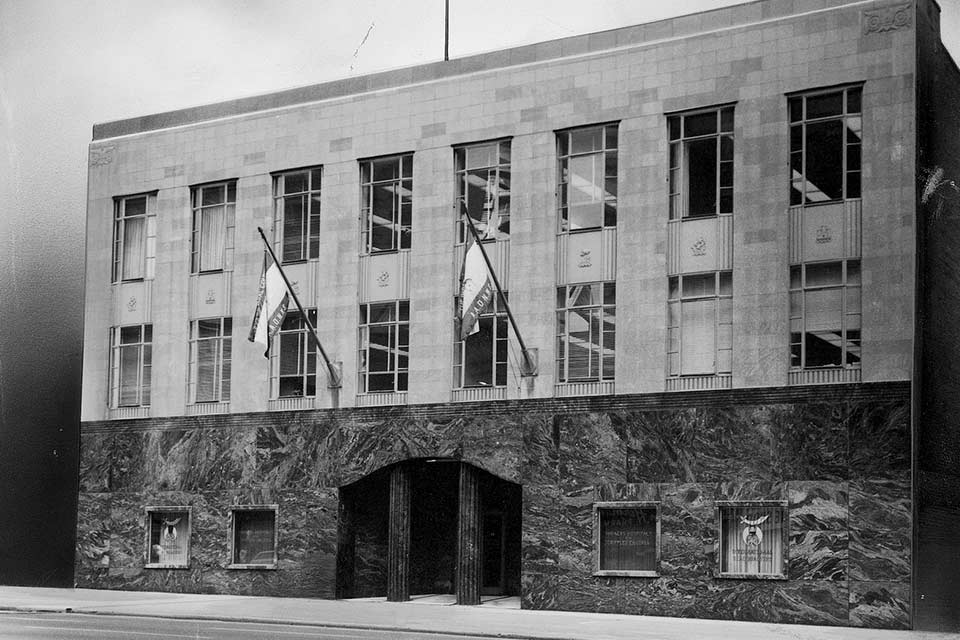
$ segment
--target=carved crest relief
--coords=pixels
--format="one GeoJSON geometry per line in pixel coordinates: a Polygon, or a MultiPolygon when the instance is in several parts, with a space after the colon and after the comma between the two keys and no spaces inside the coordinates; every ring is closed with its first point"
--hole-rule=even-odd
{"type": "Polygon", "coordinates": [[[390,273],[387,271],[383,271],[376,277],[377,285],[378,287],[383,288],[389,286],[390,282],[390,273]]]}
{"type": "Polygon", "coordinates": [[[128,301],[126,305],[128,311],[133,312],[137,309],[137,299],[135,296],[131,296],[128,301]]]}
{"type": "Polygon", "coordinates": [[[832,238],[830,226],[822,225],[817,228],[816,233],[816,244],[826,244],[832,242],[832,238]]]}
{"type": "Polygon", "coordinates": [[[911,10],[912,4],[908,3],[879,8],[874,10],[865,10],[862,15],[863,31],[864,35],[884,32],[907,28],[911,27],[911,10]]]}
{"type": "Polygon", "coordinates": [[[214,304],[216,301],[216,294],[213,289],[209,289],[206,294],[205,304],[214,304]]]}
{"type": "Polygon", "coordinates": [[[108,165],[113,161],[115,146],[107,146],[103,147],[90,149],[89,162],[89,166],[94,167],[108,165]]]}
{"type": "Polygon", "coordinates": [[[694,243],[691,247],[692,255],[697,257],[706,255],[707,249],[707,244],[704,238],[702,237],[697,240],[694,243]]]}
{"type": "Polygon", "coordinates": [[[590,250],[581,250],[579,253],[578,268],[590,268],[592,265],[592,255],[590,250]]]}

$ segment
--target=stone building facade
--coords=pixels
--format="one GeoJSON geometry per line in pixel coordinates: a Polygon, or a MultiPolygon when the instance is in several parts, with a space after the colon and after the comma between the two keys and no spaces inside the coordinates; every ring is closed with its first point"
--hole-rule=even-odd
{"type": "MultiPolygon", "coordinates": [[[[920,418],[936,374],[919,375],[936,356],[918,318],[939,314],[955,288],[925,286],[948,266],[948,234],[928,225],[928,195],[916,180],[929,166],[951,171],[949,142],[920,149],[923,137],[942,140],[957,124],[932,104],[957,71],[939,41],[936,3],[768,0],[652,23],[96,126],[90,152],[77,584],[84,587],[343,598],[449,592],[462,604],[518,595],[522,607],[898,628],[940,624],[952,600],[948,588],[917,572],[927,557],[917,518],[953,523],[949,496],[918,504],[924,486],[942,486],[955,472],[933,452],[952,439],[947,396],[920,418]],[[484,313],[477,335],[458,340],[456,300],[466,243],[465,214],[476,221],[525,343],[536,351],[537,375],[522,375],[517,341],[499,299],[484,313]],[[268,353],[246,340],[265,256],[257,228],[263,227],[343,382],[335,388],[294,307],[268,353]]],[[[957,347],[946,340],[935,349],[945,360],[957,347]]]]}

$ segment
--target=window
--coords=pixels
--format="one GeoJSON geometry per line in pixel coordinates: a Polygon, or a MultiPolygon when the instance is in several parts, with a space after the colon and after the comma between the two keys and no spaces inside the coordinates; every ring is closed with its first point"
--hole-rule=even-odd
{"type": "MultiPolygon", "coordinates": [[[[287,312],[276,339],[279,344],[279,397],[316,396],[317,347],[316,343],[311,335],[302,315],[297,310],[287,312]]],[[[316,309],[307,309],[307,316],[312,326],[316,327],[317,315],[316,309]]]]}
{"type": "Polygon", "coordinates": [[[359,393],[407,391],[408,382],[409,324],[409,301],[403,300],[383,303],[360,304],[359,393]]]}
{"type": "Polygon", "coordinates": [[[285,263],[301,261],[319,257],[319,229],[321,204],[320,195],[322,168],[315,168],[283,173],[274,177],[275,216],[280,223],[278,231],[281,235],[281,261],[285,263]]]}
{"type": "Polygon", "coordinates": [[[611,124],[561,132],[558,134],[560,231],[564,232],[603,227],[615,227],[617,222],[617,165],[618,125],[611,124]]]}
{"type": "Polygon", "coordinates": [[[236,568],[275,568],[277,564],[277,506],[262,506],[240,507],[232,509],[232,538],[231,565],[236,568]]]}
{"type": "Polygon", "coordinates": [[[862,90],[859,86],[789,97],[791,184],[790,205],[810,205],[861,197],[861,138],[862,130],[861,107],[862,90]]]}
{"type": "Polygon", "coordinates": [[[594,508],[595,551],[596,555],[595,575],[620,576],[657,576],[659,564],[659,541],[660,527],[658,506],[654,503],[615,502],[611,503],[595,503],[594,508]]]}
{"type": "Polygon", "coordinates": [[[146,278],[152,278],[152,262],[155,250],[154,244],[155,230],[155,196],[150,194],[116,198],[114,205],[114,224],[113,269],[112,278],[113,282],[140,280],[146,278]]]}
{"type": "Polygon", "coordinates": [[[111,407],[123,407],[150,406],[152,346],[152,324],[117,327],[112,328],[111,407]]]}
{"type": "Polygon", "coordinates": [[[190,507],[146,507],[147,529],[147,568],[188,568],[190,561],[190,538],[191,532],[190,507]]]}
{"type": "Polygon", "coordinates": [[[455,148],[457,196],[460,207],[457,218],[457,243],[465,243],[471,235],[462,215],[465,211],[472,219],[481,239],[504,239],[509,237],[510,227],[510,197],[511,169],[510,162],[511,144],[509,140],[455,148]]]}
{"type": "Polygon", "coordinates": [[[724,577],[746,578],[753,577],[773,577],[786,578],[786,571],[788,536],[788,521],[785,503],[759,502],[718,503],[718,514],[720,525],[719,547],[719,576],[724,577]]]}
{"type": "Polygon", "coordinates": [[[810,263],[791,267],[790,276],[791,368],[839,367],[856,368],[860,366],[861,341],[861,291],[860,262],[856,260],[838,262],[810,263]]]}
{"type": "Polygon", "coordinates": [[[224,270],[226,266],[228,249],[232,250],[232,242],[236,196],[236,181],[193,187],[191,193],[193,214],[192,233],[192,273],[198,273],[224,270]]]}
{"type": "Polygon", "coordinates": [[[668,310],[668,376],[707,375],[732,372],[732,272],[726,271],[669,277],[668,310]]]}
{"type": "Polygon", "coordinates": [[[723,107],[718,109],[668,117],[669,147],[669,185],[670,219],[713,216],[733,212],[733,107],[723,107]]]}
{"type": "Polygon", "coordinates": [[[232,318],[215,318],[195,321],[191,323],[190,364],[191,377],[190,394],[191,401],[195,403],[218,402],[227,402],[230,398],[231,353],[232,341],[232,318]]]}
{"type": "Polygon", "coordinates": [[[612,380],[614,376],[615,352],[615,305],[616,287],[614,283],[593,283],[557,287],[557,382],[574,382],[612,380]]]}
{"type": "Polygon", "coordinates": [[[412,155],[407,155],[361,161],[361,211],[362,247],[369,253],[409,249],[412,218],[412,155]]]}
{"type": "MultiPolygon", "coordinates": [[[[498,296],[495,292],[490,301],[482,311],[478,319],[479,331],[462,340],[456,341],[454,347],[454,388],[505,386],[507,372],[508,320],[506,312],[498,296]]],[[[454,317],[457,317],[459,310],[459,298],[454,299],[454,317]]],[[[455,320],[454,336],[460,336],[459,320],[455,320]]]]}

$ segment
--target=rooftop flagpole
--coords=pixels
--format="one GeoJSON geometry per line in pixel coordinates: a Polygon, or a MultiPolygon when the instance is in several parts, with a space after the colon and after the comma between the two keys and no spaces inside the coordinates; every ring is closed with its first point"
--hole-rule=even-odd
{"type": "Polygon", "coordinates": [[[524,342],[501,286],[470,215],[465,209],[460,209],[466,219],[475,242],[478,246],[492,280],[499,296],[518,341],[523,357],[523,362],[521,368],[521,375],[527,377],[537,375],[537,364],[532,357],[524,342]]]}
{"type": "Polygon", "coordinates": [[[283,280],[300,313],[302,318],[320,353],[328,369],[328,388],[335,389],[340,388],[342,384],[341,376],[334,365],[329,359],[316,333],[315,329],[291,285],[261,227],[258,226],[257,229],[283,280]]]}
{"type": "Polygon", "coordinates": [[[444,50],[444,61],[449,61],[449,0],[445,0],[445,20],[444,27],[445,31],[444,50]]]}

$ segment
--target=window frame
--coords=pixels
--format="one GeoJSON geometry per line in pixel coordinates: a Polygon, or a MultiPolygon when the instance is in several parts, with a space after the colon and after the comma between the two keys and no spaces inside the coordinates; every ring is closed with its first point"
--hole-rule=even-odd
{"type": "Polygon", "coordinates": [[[774,580],[788,580],[789,561],[790,517],[788,504],[787,500],[716,500],[715,505],[715,517],[717,529],[716,546],[716,575],[719,579],[774,580]],[[724,510],[738,508],[775,509],[779,511],[781,524],[780,538],[781,550],[779,573],[739,573],[723,571],[724,561],[723,555],[724,551],[723,514],[724,510]]]}
{"type": "MultiPolygon", "coordinates": [[[[555,132],[557,160],[556,169],[557,190],[556,192],[557,226],[558,233],[573,233],[616,228],[618,215],[619,187],[619,121],[568,128],[555,132]],[[601,196],[587,205],[596,205],[599,212],[599,224],[573,228],[569,217],[570,209],[569,164],[572,158],[584,158],[591,156],[602,156],[600,160],[603,168],[602,183],[599,187],[601,196]],[[600,130],[601,148],[582,151],[574,151],[573,136],[600,130]],[[609,174],[612,161],[613,175],[609,174]]],[[[596,163],[593,168],[595,178],[596,163]]],[[[597,188],[595,180],[592,187],[597,188]]]]}
{"type": "Polygon", "coordinates": [[[114,197],[114,214],[111,274],[111,283],[136,282],[154,278],[152,263],[155,257],[156,207],[157,190],[141,193],[114,197]],[[143,232],[141,243],[141,262],[140,267],[141,275],[137,277],[123,277],[127,264],[123,257],[125,252],[126,244],[126,224],[133,219],[142,220],[143,232]],[[144,212],[138,215],[130,216],[126,215],[127,202],[140,198],[144,199],[144,212]]]}
{"type": "Polygon", "coordinates": [[[152,400],[152,358],[153,332],[152,323],[142,323],[136,324],[115,326],[110,328],[110,364],[109,405],[111,409],[138,407],[150,407],[152,400]],[[135,347],[138,352],[137,361],[136,403],[122,403],[122,396],[123,350],[135,347]],[[123,342],[122,331],[133,327],[139,327],[139,339],[135,342],[123,342]]]}
{"type": "MultiPolygon", "coordinates": [[[[308,398],[317,396],[317,382],[319,350],[299,309],[289,309],[271,344],[271,360],[273,368],[270,374],[276,385],[274,399],[297,398],[308,398]],[[283,374],[283,337],[298,335],[297,358],[297,374],[283,374]],[[302,393],[296,394],[282,394],[284,380],[300,378],[302,393]],[[295,319],[298,321],[298,326],[292,330],[284,326],[295,319]],[[313,393],[308,393],[312,377],[313,393]]],[[[317,308],[304,308],[306,314],[312,325],[316,328],[317,318],[317,308]]]]}
{"type": "Polygon", "coordinates": [[[861,258],[852,259],[832,260],[802,263],[790,266],[790,284],[788,293],[789,345],[789,370],[794,371],[841,370],[856,370],[862,368],[862,353],[863,283],[861,258]],[[807,366],[807,292],[839,290],[841,296],[840,321],[842,351],[840,364],[835,364],[807,366]],[[807,267],[812,266],[823,266],[841,264],[841,282],[822,285],[807,286],[807,267]],[[848,319],[859,315],[860,336],[857,340],[857,347],[859,351],[858,361],[852,364],[848,362],[849,345],[848,332],[848,319]],[[851,310],[851,294],[853,290],[858,290],[859,309],[851,310]],[[850,265],[857,264],[857,283],[850,284],[850,265]],[[794,321],[799,321],[799,343],[794,340],[794,321]],[[793,363],[795,350],[798,345],[800,349],[798,366],[793,363]],[[799,313],[796,315],[794,305],[798,295],[800,300],[799,313]],[[799,281],[793,277],[798,269],[800,273],[799,287],[794,285],[799,281]]]}
{"type": "Polygon", "coordinates": [[[359,160],[360,208],[361,254],[370,255],[411,249],[413,201],[413,151],[359,160]],[[390,185],[394,191],[389,221],[392,227],[391,246],[387,248],[374,248],[374,221],[376,210],[376,189],[377,185],[390,185]],[[375,167],[378,163],[393,162],[399,163],[395,176],[389,179],[377,180],[375,167]]]}
{"type": "MultiPolygon", "coordinates": [[[[485,388],[502,388],[506,386],[509,373],[509,332],[508,315],[499,294],[495,292],[490,301],[478,317],[478,323],[489,322],[492,326],[492,341],[490,354],[493,384],[489,385],[483,384],[465,385],[467,340],[460,339],[459,296],[454,297],[454,337],[453,388],[457,390],[485,388]],[[498,356],[498,347],[503,344],[504,356],[502,361],[498,356]]],[[[504,295],[509,301],[509,294],[505,290],[504,295]]]]}
{"type": "Polygon", "coordinates": [[[605,501],[593,503],[593,576],[622,577],[659,577],[661,560],[661,503],[657,501],[605,501]],[[654,551],[655,555],[654,570],[618,570],[602,568],[602,544],[603,540],[602,513],[602,511],[623,510],[654,511],[654,551]]]}
{"type": "Polygon", "coordinates": [[[230,506],[229,525],[229,539],[228,543],[229,557],[229,563],[226,568],[230,569],[253,570],[277,570],[279,563],[279,504],[254,504],[252,505],[234,505],[230,506]],[[236,562],[238,550],[236,541],[238,520],[237,513],[252,513],[250,512],[271,513],[273,518],[273,539],[272,562],[266,563],[242,562],[236,562]]]}
{"type": "Polygon", "coordinates": [[[319,259],[320,232],[322,201],[323,164],[311,167],[294,169],[273,173],[273,191],[275,224],[274,229],[274,241],[279,245],[277,253],[282,265],[292,264],[319,259]],[[288,200],[292,201],[297,198],[306,205],[301,204],[301,221],[299,239],[299,258],[287,257],[287,216],[286,207],[288,200]],[[285,193],[288,177],[305,174],[306,182],[306,190],[285,193]]]}
{"type": "MultiPolygon", "coordinates": [[[[562,294],[565,307],[556,307],[556,382],[560,384],[615,381],[616,351],[616,281],[596,281],[594,282],[560,285],[556,287],[558,306],[562,294]],[[569,340],[570,314],[582,309],[599,310],[600,328],[600,357],[597,376],[570,378],[569,340]],[[601,287],[601,302],[584,305],[569,306],[571,289],[585,285],[601,287]],[[606,376],[604,372],[607,360],[603,352],[606,334],[613,334],[613,353],[609,357],[609,366],[611,373],[606,376]],[[613,328],[610,332],[603,329],[603,323],[608,313],[612,314],[613,328]],[[608,287],[613,291],[613,303],[606,303],[608,287]]],[[[592,355],[588,365],[588,371],[592,365],[592,355]]]]}
{"type": "Polygon", "coordinates": [[[410,302],[408,298],[388,301],[359,303],[358,344],[358,394],[403,393],[409,389],[410,325],[410,302]],[[393,374],[393,389],[379,389],[371,390],[369,380],[371,373],[369,369],[370,355],[369,331],[371,327],[391,327],[388,362],[392,362],[392,366],[386,370],[373,372],[373,375],[384,374],[393,374]],[[370,322],[370,307],[394,304],[392,319],[384,322],[370,322]],[[402,341],[402,327],[406,327],[406,342],[402,341]],[[400,367],[401,358],[406,358],[407,367],[400,367]]]}
{"type": "Polygon", "coordinates": [[[232,237],[235,221],[238,181],[234,179],[223,180],[191,186],[190,191],[192,219],[191,226],[191,274],[218,273],[229,270],[231,266],[232,237]],[[219,265],[204,269],[203,258],[204,245],[203,221],[207,213],[218,207],[223,207],[223,229],[222,252],[219,257],[219,265]],[[203,196],[206,191],[223,187],[223,200],[212,204],[203,204],[203,196]]]}
{"type": "Polygon", "coordinates": [[[184,506],[166,506],[152,505],[144,507],[145,537],[144,569],[189,569],[191,562],[191,545],[193,529],[193,520],[192,507],[188,505],[184,506]],[[180,563],[151,562],[151,549],[153,545],[153,515],[162,513],[177,514],[185,514],[187,518],[186,530],[186,548],[185,552],[186,562],[180,563]]]}
{"type": "Polygon", "coordinates": [[[667,310],[666,326],[667,330],[667,377],[671,379],[732,374],[733,330],[733,293],[732,270],[679,274],[668,277],[667,310]],[[683,368],[683,327],[683,311],[684,303],[702,302],[700,301],[714,300],[714,364],[712,373],[684,373],[683,368]],[[707,276],[714,275],[713,294],[684,294],[684,279],[707,276]],[[729,326],[730,337],[729,348],[722,348],[721,333],[724,326],[729,326]],[[729,368],[721,369],[721,355],[722,351],[729,351],[729,368]],[[675,353],[677,373],[672,373],[673,365],[671,359],[675,353]],[[672,313],[672,304],[678,309],[675,320],[672,313]],[[724,306],[729,311],[729,318],[724,318],[724,306]],[[728,283],[728,293],[724,293],[724,280],[728,283]]]}
{"type": "Polygon", "coordinates": [[[472,218],[482,241],[505,240],[510,239],[510,227],[512,176],[512,137],[454,146],[454,152],[456,219],[455,244],[459,246],[467,243],[470,234],[463,215],[469,215],[469,190],[464,188],[471,171],[488,171],[485,206],[493,201],[485,220],[472,218]],[[494,146],[493,153],[497,163],[468,166],[471,152],[494,146]],[[489,223],[495,208],[497,217],[497,227],[490,234],[489,223]],[[494,186],[491,192],[491,174],[494,186]]]}
{"type": "Polygon", "coordinates": [[[863,84],[858,84],[799,92],[787,95],[787,116],[789,132],[788,163],[790,170],[790,187],[789,200],[790,206],[809,207],[862,199],[863,98],[863,84]],[[809,148],[807,136],[808,126],[840,120],[843,133],[841,145],[841,195],[841,197],[807,202],[807,186],[809,169],[807,165],[809,148]],[[834,94],[841,94],[842,110],[839,114],[807,118],[809,98],[821,98],[834,94]],[[848,136],[849,122],[858,121],[859,140],[851,143],[848,136]],[[799,178],[794,176],[797,153],[802,171],[799,178]],[[794,129],[800,130],[798,151],[794,137],[794,129]],[[859,105],[859,110],[852,110],[851,102],[859,105]],[[795,114],[795,106],[800,103],[799,115],[795,114]],[[855,146],[858,152],[850,153],[855,146]],[[856,94],[856,100],[851,98],[851,94],[856,94]],[[857,178],[850,182],[853,175],[857,178]]]}
{"type": "Polygon", "coordinates": [[[668,208],[670,220],[689,219],[701,219],[733,214],[734,209],[735,161],[735,104],[725,104],[679,113],[667,114],[668,162],[668,208]],[[714,204],[712,212],[690,213],[691,200],[690,193],[692,186],[689,161],[693,154],[690,149],[693,144],[715,140],[714,183],[714,204]],[[711,132],[687,135],[687,119],[701,117],[711,113],[715,114],[715,130],[711,132]],[[729,152],[725,148],[724,140],[729,140],[729,152]],[[725,177],[725,168],[730,171],[725,177]]]}
{"type": "Polygon", "coordinates": [[[232,316],[204,318],[193,319],[190,323],[190,337],[188,359],[190,376],[188,386],[188,396],[189,404],[206,404],[229,403],[230,399],[232,367],[232,316]],[[217,342],[214,366],[215,373],[214,388],[214,399],[198,399],[200,386],[200,344],[209,342],[217,342]],[[199,326],[201,322],[213,322],[218,321],[218,335],[209,337],[200,337],[199,332],[199,326]]]}

